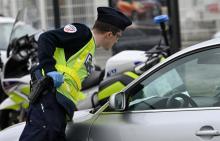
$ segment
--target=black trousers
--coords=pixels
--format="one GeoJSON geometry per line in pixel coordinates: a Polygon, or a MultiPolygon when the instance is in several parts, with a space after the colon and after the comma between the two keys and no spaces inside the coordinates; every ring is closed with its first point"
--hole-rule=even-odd
{"type": "Polygon", "coordinates": [[[27,119],[25,127],[20,137],[19,141],[65,141],[66,116],[65,111],[61,105],[57,102],[55,93],[48,93],[48,94],[41,96],[39,100],[35,103],[30,105],[27,116],[27,119]]]}

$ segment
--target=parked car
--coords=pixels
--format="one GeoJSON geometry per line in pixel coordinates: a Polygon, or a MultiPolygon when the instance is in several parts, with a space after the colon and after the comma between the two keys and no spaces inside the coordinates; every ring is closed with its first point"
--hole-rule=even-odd
{"type": "MultiPolygon", "coordinates": [[[[15,19],[8,17],[1,17],[0,15],[0,32],[1,30],[0,39],[0,46],[1,58],[4,64],[5,62],[7,57],[6,56],[6,51],[8,47],[9,42],[11,33],[12,31],[13,24],[15,20],[15,19]]],[[[16,29],[16,33],[12,34],[15,36],[10,38],[12,39],[17,37],[21,37],[21,36],[26,34],[27,32],[30,35],[37,32],[37,29],[36,29],[30,25],[26,24],[21,22],[21,23],[17,25],[16,29]]]]}
{"type": "MultiPolygon", "coordinates": [[[[163,62],[155,66],[146,72],[137,79],[132,82],[122,91],[110,97],[110,101],[98,108],[75,112],[73,122],[69,122],[66,132],[68,141],[141,141],[145,140],[152,141],[198,141],[203,140],[216,141],[220,141],[220,73],[220,39],[213,39],[185,49],[169,57],[163,62]]],[[[5,141],[17,141],[24,127],[25,123],[21,123],[8,128],[0,132],[0,140],[5,141]]]]}

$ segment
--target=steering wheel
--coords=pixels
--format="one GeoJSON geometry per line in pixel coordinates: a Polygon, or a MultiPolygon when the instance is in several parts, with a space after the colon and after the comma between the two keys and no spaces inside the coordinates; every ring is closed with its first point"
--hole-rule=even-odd
{"type": "Polygon", "coordinates": [[[186,94],[178,93],[176,94],[174,94],[168,98],[166,105],[168,108],[174,108],[177,100],[176,99],[176,98],[180,98],[183,99],[183,103],[182,101],[180,105],[178,108],[189,107],[190,104],[192,107],[198,107],[198,106],[194,100],[187,95],[186,94]]]}

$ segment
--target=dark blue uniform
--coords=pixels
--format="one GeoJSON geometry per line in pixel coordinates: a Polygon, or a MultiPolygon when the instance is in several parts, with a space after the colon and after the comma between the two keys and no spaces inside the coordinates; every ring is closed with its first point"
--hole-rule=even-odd
{"type": "MultiPolygon", "coordinates": [[[[61,94],[54,92],[55,93],[50,93],[41,96],[39,100],[35,103],[30,105],[28,112],[28,115],[25,128],[20,138],[20,141],[65,141],[65,131],[67,116],[72,119],[73,113],[76,107],[71,107],[72,111],[66,111],[59,103],[66,103],[66,97],[61,94]]],[[[66,60],[81,49],[91,38],[92,34],[89,28],[83,24],[77,23],[72,24],[76,27],[77,31],[73,34],[71,34],[64,32],[64,28],[60,28],[55,30],[51,30],[46,32],[41,35],[38,41],[38,57],[40,63],[35,75],[37,75],[38,79],[42,76],[39,70],[43,69],[45,73],[50,72],[56,70],[55,67],[56,62],[53,57],[56,47],[64,48],[66,60]]]]}
{"type": "Polygon", "coordinates": [[[61,94],[48,93],[46,94],[41,96],[39,100],[35,103],[30,105],[27,117],[26,125],[21,136],[19,140],[22,141],[65,141],[65,134],[66,120],[65,111],[62,106],[58,103],[56,99],[56,95],[60,95],[61,94]]]}

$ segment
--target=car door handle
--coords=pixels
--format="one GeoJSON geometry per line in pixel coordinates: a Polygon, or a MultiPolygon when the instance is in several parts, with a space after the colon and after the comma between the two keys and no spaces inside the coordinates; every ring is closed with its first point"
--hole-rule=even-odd
{"type": "Polygon", "coordinates": [[[206,130],[204,131],[198,131],[196,132],[196,136],[220,136],[220,132],[217,130],[206,130]]]}

